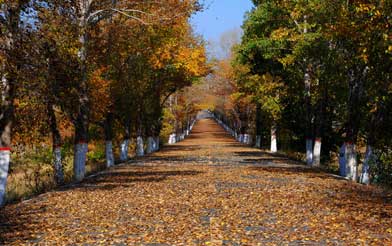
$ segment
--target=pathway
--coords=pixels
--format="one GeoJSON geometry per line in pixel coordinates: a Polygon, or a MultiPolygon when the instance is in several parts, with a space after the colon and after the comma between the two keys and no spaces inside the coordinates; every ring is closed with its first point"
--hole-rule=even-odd
{"type": "Polygon", "coordinates": [[[364,186],[337,179],[330,175],[312,170],[281,156],[274,155],[239,144],[232,139],[212,119],[202,119],[195,125],[193,133],[185,141],[165,148],[160,152],[116,167],[96,177],[91,178],[76,186],[44,194],[29,201],[8,206],[0,211],[0,244],[11,245],[147,245],[151,246],[166,245],[392,245],[392,208],[391,199],[376,188],[364,186]]]}

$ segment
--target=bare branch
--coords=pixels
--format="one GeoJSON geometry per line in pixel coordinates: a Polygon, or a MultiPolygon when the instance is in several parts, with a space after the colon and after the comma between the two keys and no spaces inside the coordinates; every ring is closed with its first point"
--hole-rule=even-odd
{"type": "Polygon", "coordinates": [[[118,13],[132,19],[134,19],[145,25],[146,25],[150,24],[146,22],[140,18],[130,14],[128,13],[140,13],[146,15],[152,16],[154,15],[143,11],[134,9],[123,9],[110,8],[106,9],[98,10],[90,14],[87,19],[88,22],[92,21],[93,18],[103,13],[108,12],[108,16],[102,17],[104,18],[99,18],[99,20],[94,22],[97,22],[114,14],[114,13],[118,13]]]}
{"type": "Polygon", "coordinates": [[[145,25],[149,25],[150,24],[146,22],[142,20],[142,19],[135,16],[133,16],[121,10],[116,9],[112,9],[113,11],[123,15],[129,18],[136,20],[145,25]]]}

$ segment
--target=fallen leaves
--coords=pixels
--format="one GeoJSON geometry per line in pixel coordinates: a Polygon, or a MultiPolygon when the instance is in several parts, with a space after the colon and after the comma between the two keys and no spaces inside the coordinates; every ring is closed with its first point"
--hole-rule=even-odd
{"type": "Polygon", "coordinates": [[[117,167],[102,175],[89,179],[77,186],[49,193],[26,202],[7,206],[0,215],[0,227],[1,243],[8,245],[36,245],[40,244],[59,245],[75,244],[98,245],[291,245],[392,245],[392,205],[385,202],[384,195],[381,190],[336,179],[329,175],[311,170],[286,159],[243,146],[224,136],[216,124],[207,119],[197,124],[191,137],[172,148],[168,147],[161,152],[117,167]]]}

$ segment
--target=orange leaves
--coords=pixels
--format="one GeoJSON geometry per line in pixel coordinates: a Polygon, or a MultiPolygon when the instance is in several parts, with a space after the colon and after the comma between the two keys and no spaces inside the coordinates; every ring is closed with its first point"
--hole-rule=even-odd
{"type": "Polygon", "coordinates": [[[104,78],[106,71],[107,73],[107,68],[103,67],[94,71],[91,75],[89,81],[89,94],[91,102],[92,116],[92,120],[95,121],[102,120],[107,112],[113,105],[111,94],[111,81],[104,78]]]}

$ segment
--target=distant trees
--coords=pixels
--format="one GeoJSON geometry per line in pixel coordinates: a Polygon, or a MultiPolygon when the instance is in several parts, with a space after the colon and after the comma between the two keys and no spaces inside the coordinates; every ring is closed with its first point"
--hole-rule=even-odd
{"type": "MultiPolygon", "coordinates": [[[[262,126],[273,129],[278,128],[278,139],[283,141],[282,146],[297,151],[305,152],[307,165],[318,166],[322,159],[328,159],[341,145],[340,162],[340,174],[350,179],[363,182],[368,183],[370,179],[378,179],[385,174],[377,173],[382,167],[391,166],[386,160],[392,146],[389,128],[392,124],[390,107],[392,98],[390,89],[392,45],[391,30],[391,3],[384,1],[308,1],[297,1],[291,2],[275,0],[254,1],[255,7],[247,16],[243,25],[244,33],[241,44],[237,47],[234,68],[245,67],[237,70],[237,83],[239,91],[254,98],[253,104],[263,116],[262,126]],[[358,151],[366,144],[367,148],[362,167],[362,175],[358,169],[358,151]],[[297,146],[305,146],[304,151],[297,146]]],[[[272,129],[271,136],[276,132],[272,129]]]]}
{"type": "Polygon", "coordinates": [[[128,157],[128,146],[132,137],[137,139],[137,155],[143,155],[145,150],[149,152],[157,150],[159,145],[159,136],[162,128],[163,110],[170,95],[193,83],[196,79],[205,75],[208,71],[203,41],[194,35],[188,21],[193,13],[201,9],[201,5],[196,1],[145,2],[113,0],[103,1],[66,1],[58,0],[36,1],[0,1],[0,46],[0,73],[2,81],[1,88],[2,92],[0,122],[0,204],[4,203],[5,190],[10,158],[10,147],[17,140],[11,141],[12,125],[15,114],[21,129],[35,131],[32,127],[21,127],[27,119],[36,118],[36,122],[48,129],[52,136],[53,164],[56,182],[60,184],[64,182],[61,149],[63,141],[61,134],[63,128],[73,129],[74,149],[73,175],[75,180],[81,181],[85,175],[86,156],[88,151],[89,133],[94,126],[102,126],[106,148],[106,163],[108,167],[114,165],[113,139],[117,132],[125,139],[121,145],[120,158],[125,161],[128,157]],[[39,112],[42,117],[29,117],[39,112]],[[21,114],[21,102],[26,110],[21,114]],[[13,110],[17,101],[17,111],[13,110]]]}

